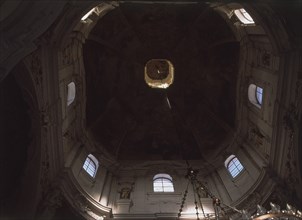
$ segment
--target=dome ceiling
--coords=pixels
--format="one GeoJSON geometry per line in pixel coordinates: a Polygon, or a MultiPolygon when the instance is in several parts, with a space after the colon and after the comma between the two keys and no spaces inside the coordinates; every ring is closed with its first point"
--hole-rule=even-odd
{"type": "Polygon", "coordinates": [[[158,160],[201,159],[206,157],[220,147],[226,145],[225,140],[235,129],[236,80],[238,71],[239,44],[235,39],[232,32],[222,18],[205,4],[190,4],[184,5],[124,3],[100,19],[90,34],[83,48],[86,77],[86,93],[87,97],[86,108],[87,128],[100,147],[104,147],[119,160],[158,160]],[[168,89],[150,88],[144,80],[144,66],[150,59],[167,59],[174,65],[174,82],[168,89]]]}

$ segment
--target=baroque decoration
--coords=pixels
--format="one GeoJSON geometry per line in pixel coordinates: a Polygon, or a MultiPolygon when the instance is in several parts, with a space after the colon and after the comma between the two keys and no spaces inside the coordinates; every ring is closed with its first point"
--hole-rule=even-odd
{"type": "MultiPolygon", "coordinates": [[[[217,54],[208,54],[209,64],[183,62],[185,57],[178,58],[179,62],[172,60],[176,67],[183,65],[185,72],[191,72],[183,75],[184,81],[183,85],[189,85],[183,97],[177,93],[169,92],[169,99],[166,90],[173,82],[175,69],[172,62],[166,59],[151,59],[143,56],[145,80],[151,88],[159,88],[157,96],[147,90],[133,87],[137,79],[135,74],[130,78],[130,74],[119,74],[121,68],[126,73],[135,73],[136,68],[127,67],[132,59],[125,48],[133,46],[123,40],[124,45],[117,49],[119,53],[117,57],[111,57],[113,64],[106,69],[108,60],[114,47],[106,50],[98,50],[105,45],[95,47],[97,36],[101,39],[109,34],[108,40],[112,40],[119,35],[110,33],[122,32],[108,21],[108,27],[100,25],[106,33],[94,31],[88,39],[79,34],[72,38],[60,52],[59,66],[63,69],[74,65],[70,74],[70,79],[74,80],[77,87],[77,101],[90,97],[87,101],[87,111],[101,113],[88,117],[88,113],[79,124],[87,121],[91,134],[98,144],[90,144],[86,133],[79,132],[74,121],[64,130],[63,137],[73,146],[79,143],[79,150],[75,148],[73,152],[79,153],[84,146],[90,151],[94,151],[103,156],[113,152],[119,160],[131,160],[134,153],[141,154],[141,161],[153,153],[155,160],[203,160],[204,156],[198,154],[200,146],[206,146],[202,152],[211,155],[213,146],[226,144],[218,140],[226,139],[236,129],[235,120],[236,94],[232,88],[236,88],[237,68],[232,58],[227,64],[220,62],[225,53],[229,54],[230,47],[239,57],[239,48],[236,42],[225,48],[216,47],[217,54]],[[77,64],[82,61],[82,43],[87,40],[83,50],[90,57],[98,55],[97,64],[83,60],[94,71],[84,79],[83,63],[77,64]],[[119,88],[118,92],[99,101],[103,94],[111,94],[111,88],[119,88]],[[123,51],[128,57],[116,65],[114,61],[119,59],[123,51]],[[149,147],[140,151],[133,147],[137,143],[141,145],[145,144],[149,147]],[[138,126],[141,119],[147,119],[145,126],[138,126]],[[212,108],[217,106],[224,111],[211,112],[212,108]],[[195,107],[189,108],[197,99],[200,104],[195,107]],[[109,146],[108,149],[94,149],[98,146],[109,146]],[[103,76],[96,71],[101,65],[103,76]],[[127,109],[125,116],[120,113],[121,109],[127,109]],[[107,78],[116,77],[117,80],[103,80],[107,78]],[[202,131],[215,134],[215,138],[202,131]],[[111,125],[114,120],[117,124],[116,128],[111,125]],[[145,99],[146,94],[151,94],[149,99],[145,99]],[[195,64],[198,71],[193,71],[195,64]],[[124,82],[117,86],[118,81],[124,82]],[[203,95],[203,90],[209,91],[203,95]],[[226,116],[224,112],[232,113],[226,116]],[[182,113],[182,109],[188,110],[182,113]],[[107,140],[104,144],[101,140],[107,140]],[[126,121],[120,120],[119,116],[126,121]],[[85,80],[91,82],[86,84],[85,80]],[[104,86],[100,83],[106,82],[104,86]],[[96,97],[96,102],[92,97],[96,97]],[[184,114],[187,118],[183,119],[184,114]]],[[[47,219],[60,208],[66,195],[72,195],[70,204],[83,216],[100,220],[107,217],[96,212],[94,205],[83,192],[75,193],[69,187],[65,192],[60,184],[51,184],[55,172],[53,166],[61,167],[53,162],[57,152],[52,147],[58,135],[57,128],[62,125],[56,122],[56,113],[57,96],[52,99],[46,88],[54,86],[48,82],[46,59],[42,59],[45,52],[39,48],[23,61],[30,73],[39,101],[39,117],[42,131],[40,175],[41,200],[38,209],[42,213],[39,219],[47,219]]],[[[302,220],[302,212],[288,203],[283,208],[269,197],[271,210],[267,210],[261,205],[262,195],[257,192],[252,193],[237,207],[227,205],[211,191],[205,182],[199,179],[199,171],[194,169],[188,164],[186,176],[187,183],[176,219],[185,218],[184,211],[189,199],[189,186],[193,189],[193,203],[196,219],[232,220],[234,216],[241,220],[302,220]],[[210,202],[213,212],[206,212],[204,201],[206,197],[210,202]],[[257,210],[252,215],[250,210],[257,210]]],[[[283,118],[283,127],[287,135],[287,145],[284,151],[286,155],[285,170],[285,186],[293,194],[298,181],[295,177],[297,170],[297,161],[294,143],[297,134],[302,96],[302,78],[300,65],[300,78],[296,85],[295,98],[286,109],[283,118]]],[[[248,132],[248,140],[266,154],[268,144],[272,142],[266,131],[251,123],[248,132]]],[[[256,54],[256,66],[276,71],[280,58],[268,49],[259,49],[256,54]]],[[[196,34],[197,39],[211,45],[222,42],[223,38],[235,41],[227,29],[226,34],[229,38],[210,32],[212,36],[201,38],[207,30],[213,30],[209,21],[207,29],[200,29],[201,36],[196,34]]],[[[122,182],[118,188],[119,200],[129,200],[129,205],[134,189],[134,182],[122,182]]],[[[115,7],[118,2],[104,2],[91,11],[95,13],[82,24],[89,24],[100,14],[115,7]]],[[[164,45],[165,33],[158,31],[151,34],[146,30],[146,42],[153,42],[164,45]],[[159,43],[153,40],[159,38],[159,43]]],[[[271,21],[272,29],[281,32],[280,20],[274,19],[270,10],[260,7],[271,21]]],[[[253,76],[242,76],[243,82],[238,86],[240,93],[244,93],[253,76]]],[[[73,114],[78,118],[82,107],[78,102],[66,120],[66,125],[73,114]]],[[[146,23],[150,23],[163,15],[147,16],[146,23]]],[[[192,54],[202,60],[203,56],[198,53],[200,48],[192,49],[192,54]]],[[[232,142],[241,145],[245,140],[238,135],[232,142]]],[[[108,170],[109,179],[103,179],[104,183],[113,182],[112,175],[108,170]]],[[[47,32],[44,36],[48,42],[51,33],[47,32]]],[[[172,27],[165,31],[174,36],[172,27]]],[[[181,48],[184,55],[187,51],[187,47],[181,48]]],[[[112,217],[112,211],[109,207],[108,216],[112,217]]],[[[176,38],[166,42],[180,41],[176,38]]],[[[178,89],[176,80],[173,87],[178,89]]],[[[201,18],[208,13],[206,9],[201,18]]],[[[146,24],[141,24],[140,28],[144,28],[146,24]]],[[[255,67],[255,63],[251,63],[251,68],[255,67]]],[[[97,180],[92,183],[92,188],[94,183],[99,184],[97,180]]],[[[163,167],[158,165],[157,171],[163,167]]],[[[230,21],[236,19],[234,15],[230,21]]],[[[141,56],[147,54],[143,51],[141,56]]],[[[281,193],[276,190],[279,197],[281,193]]],[[[143,48],[148,48],[146,43],[143,48]]],[[[155,48],[149,48],[156,52],[155,48]]],[[[94,203],[99,204],[100,200],[94,203]]]]}

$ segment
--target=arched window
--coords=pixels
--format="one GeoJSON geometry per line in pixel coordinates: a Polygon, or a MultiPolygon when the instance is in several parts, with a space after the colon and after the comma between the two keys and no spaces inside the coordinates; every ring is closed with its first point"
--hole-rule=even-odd
{"type": "Polygon", "coordinates": [[[75,83],[74,82],[70,82],[67,87],[67,104],[68,106],[74,101],[76,93],[75,83]]]}
{"type": "Polygon", "coordinates": [[[263,100],[263,88],[260,87],[254,84],[250,84],[249,88],[248,89],[248,97],[250,102],[259,108],[261,108],[263,100]]]}
{"type": "Polygon", "coordinates": [[[154,176],[153,181],[153,188],[154,192],[174,192],[173,182],[172,181],[172,177],[170,175],[166,174],[158,174],[154,176]]]}
{"type": "Polygon", "coordinates": [[[238,9],[234,10],[234,12],[238,19],[244,24],[253,24],[255,23],[253,19],[250,15],[249,12],[248,14],[244,8],[240,8],[242,9],[238,9]]]}
{"type": "Polygon", "coordinates": [[[89,154],[86,159],[83,165],[83,168],[90,176],[94,178],[98,168],[99,164],[97,159],[91,154],[89,154]]]}
{"type": "Polygon", "coordinates": [[[225,162],[225,166],[233,178],[234,178],[240,174],[243,170],[244,167],[243,166],[235,155],[232,155],[228,157],[225,162]]]}

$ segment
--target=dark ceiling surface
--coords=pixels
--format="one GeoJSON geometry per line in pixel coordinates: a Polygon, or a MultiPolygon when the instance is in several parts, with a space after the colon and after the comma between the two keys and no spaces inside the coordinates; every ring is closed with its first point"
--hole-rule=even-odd
{"type": "Polygon", "coordinates": [[[87,99],[86,108],[87,128],[99,145],[104,147],[119,160],[175,160],[184,159],[191,160],[205,158],[224,143],[227,136],[235,130],[236,81],[238,70],[239,44],[235,39],[231,30],[220,16],[205,4],[191,4],[185,5],[124,3],[100,19],[91,32],[83,48],[86,77],[86,91],[87,99]],[[144,66],[150,59],[168,59],[173,63],[175,70],[175,76],[173,84],[168,89],[158,89],[150,88],[144,80],[144,66]]]}

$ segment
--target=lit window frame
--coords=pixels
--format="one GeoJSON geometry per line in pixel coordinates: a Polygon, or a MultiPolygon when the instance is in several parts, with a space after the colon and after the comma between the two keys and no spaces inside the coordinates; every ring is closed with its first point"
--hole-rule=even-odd
{"type": "Polygon", "coordinates": [[[153,178],[153,192],[158,193],[173,193],[175,192],[174,187],[173,181],[172,177],[168,174],[160,173],[161,174],[156,174],[153,178]]]}
{"type": "Polygon", "coordinates": [[[228,172],[231,176],[234,179],[240,175],[244,170],[244,167],[238,158],[234,155],[230,155],[225,161],[225,166],[228,172]]]}
{"type": "Polygon", "coordinates": [[[71,82],[67,85],[67,99],[66,97],[67,106],[70,106],[74,101],[76,97],[76,86],[74,82],[73,81],[71,82]]]}
{"type": "Polygon", "coordinates": [[[95,178],[99,165],[99,163],[97,159],[91,154],[89,154],[86,158],[83,164],[82,168],[91,178],[95,178]]]}
{"type": "Polygon", "coordinates": [[[265,89],[262,87],[258,85],[251,83],[248,88],[248,98],[250,102],[251,103],[255,106],[259,108],[260,109],[262,108],[264,101],[264,95],[265,89]],[[261,97],[258,96],[261,95],[261,97]]]}
{"type": "Polygon", "coordinates": [[[258,104],[262,106],[263,100],[263,88],[258,86],[256,86],[255,95],[256,99],[258,104]]]}
{"type": "Polygon", "coordinates": [[[81,17],[81,22],[87,23],[85,22],[87,22],[90,15],[94,12],[95,12],[95,8],[97,7],[93,7],[92,9],[88,11],[85,15],[81,17]]]}
{"type": "Polygon", "coordinates": [[[255,23],[252,17],[244,8],[239,8],[241,9],[236,9],[235,8],[234,13],[241,23],[245,25],[255,25],[255,23]]]}

